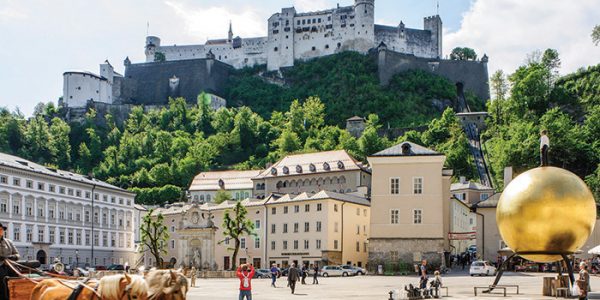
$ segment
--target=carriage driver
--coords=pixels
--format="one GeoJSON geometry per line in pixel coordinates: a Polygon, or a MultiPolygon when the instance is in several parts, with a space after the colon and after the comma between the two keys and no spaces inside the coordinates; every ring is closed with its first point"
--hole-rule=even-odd
{"type": "Polygon", "coordinates": [[[9,299],[8,288],[6,280],[8,276],[9,277],[16,276],[10,267],[6,265],[5,260],[8,259],[15,261],[19,259],[19,255],[18,251],[11,240],[7,239],[5,236],[5,232],[7,228],[0,223],[0,299],[9,299]]]}

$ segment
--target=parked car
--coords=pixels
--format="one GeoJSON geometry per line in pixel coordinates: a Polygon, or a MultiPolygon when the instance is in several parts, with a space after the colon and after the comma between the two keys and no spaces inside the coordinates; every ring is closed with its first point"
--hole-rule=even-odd
{"type": "Polygon", "coordinates": [[[364,275],[367,273],[366,269],[359,267],[347,265],[341,265],[342,269],[346,270],[350,270],[354,273],[351,275],[364,275]]]}
{"type": "Polygon", "coordinates": [[[289,271],[289,268],[285,268],[280,270],[281,274],[281,276],[287,276],[289,271]]]}
{"type": "Polygon", "coordinates": [[[475,245],[471,245],[467,248],[467,252],[470,253],[477,253],[477,246],[475,245]]]}
{"type": "Polygon", "coordinates": [[[104,266],[97,266],[93,269],[95,269],[95,271],[104,271],[108,269],[104,266]]]}
{"type": "Polygon", "coordinates": [[[255,273],[253,277],[254,278],[271,278],[270,270],[264,269],[255,269],[255,273]]]}
{"type": "Polygon", "coordinates": [[[338,276],[347,277],[345,276],[355,275],[355,274],[353,270],[348,270],[344,269],[343,270],[341,266],[323,266],[320,271],[322,276],[325,277],[334,276],[338,276]]]}
{"type": "Polygon", "coordinates": [[[125,269],[126,268],[122,265],[114,264],[112,265],[110,265],[107,269],[107,270],[116,271],[124,271],[125,269]]]}
{"type": "Polygon", "coordinates": [[[492,275],[496,272],[496,268],[488,262],[486,261],[476,261],[471,264],[471,266],[469,272],[470,276],[479,275],[483,275],[487,276],[488,275],[492,275]]]}

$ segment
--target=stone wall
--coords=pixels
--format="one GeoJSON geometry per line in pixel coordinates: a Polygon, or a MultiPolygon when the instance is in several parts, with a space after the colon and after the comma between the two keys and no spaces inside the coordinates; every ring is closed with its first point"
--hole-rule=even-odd
{"type": "Polygon", "coordinates": [[[383,265],[386,263],[395,263],[399,262],[411,264],[426,259],[430,265],[441,265],[441,256],[440,252],[444,251],[444,239],[386,239],[370,238],[368,247],[369,253],[369,267],[376,271],[377,265],[383,265]],[[398,251],[398,260],[392,259],[391,255],[391,251],[398,251]]]}
{"type": "Polygon", "coordinates": [[[490,97],[488,77],[487,60],[477,61],[464,61],[417,57],[413,55],[399,53],[390,50],[385,46],[380,46],[376,52],[376,56],[378,61],[378,68],[380,83],[385,86],[394,75],[405,71],[419,69],[447,78],[454,83],[463,87],[464,91],[470,91],[483,101],[487,101],[490,97]]]}

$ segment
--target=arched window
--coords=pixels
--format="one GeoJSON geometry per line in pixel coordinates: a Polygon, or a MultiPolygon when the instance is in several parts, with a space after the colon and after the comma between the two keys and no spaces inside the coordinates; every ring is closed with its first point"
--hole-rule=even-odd
{"type": "Polygon", "coordinates": [[[204,201],[204,195],[200,195],[200,201],[204,201]]]}
{"type": "Polygon", "coordinates": [[[211,195],[206,195],[206,199],[208,203],[209,202],[211,201],[211,195]]]}

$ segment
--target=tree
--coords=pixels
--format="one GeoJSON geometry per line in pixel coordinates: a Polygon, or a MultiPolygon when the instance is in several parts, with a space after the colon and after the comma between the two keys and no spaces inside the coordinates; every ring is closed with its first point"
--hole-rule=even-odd
{"type": "Polygon", "coordinates": [[[597,47],[600,43],[600,25],[596,25],[593,30],[591,36],[592,36],[592,40],[597,47]]]}
{"type": "Polygon", "coordinates": [[[159,213],[153,216],[154,209],[150,209],[144,217],[140,228],[141,234],[141,242],[142,248],[139,250],[142,252],[149,251],[154,257],[156,268],[162,268],[162,259],[161,254],[167,254],[167,243],[169,239],[168,227],[164,223],[164,219],[163,215],[159,213]]]}
{"type": "Polygon", "coordinates": [[[214,201],[217,204],[219,204],[225,201],[232,200],[232,196],[231,193],[225,190],[220,190],[215,194],[214,201]]]}
{"type": "Polygon", "coordinates": [[[477,59],[477,55],[475,51],[471,48],[465,47],[457,47],[452,50],[452,51],[450,55],[450,59],[453,60],[475,60],[477,59]]]}
{"type": "Polygon", "coordinates": [[[70,157],[71,147],[69,137],[70,131],[71,129],[69,125],[60,118],[55,117],[52,120],[50,128],[50,133],[53,138],[51,142],[53,143],[52,148],[56,149],[56,153],[54,163],[56,163],[60,168],[65,169],[69,167],[71,162],[71,155],[70,157]]]}
{"type": "Polygon", "coordinates": [[[491,76],[490,81],[490,83],[492,91],[494,95],[494,100],[505,100],[508,90],[508,85],[507,81],[506,76],[502,70],[498,70],[491,76]]]}
{"type": "MultiPolygon", "coordinates": [[[[228,250],[233,250],[231,271],[236,269],[237,257],[241,243],[241,238],[245,235],[256,236],[254,229],[254,224],[251,220],[247,218],[247,210],[239,200],[232,209],[227,209],[224,214],[223,221],[223,234],[226,240],[234,239],[234,248],[228,248],[228,250]]],[[[220,241],[219,244],[220,244],[226,241],[220,241]]]]}
{"type": "Polygon", "coordinates": [[[25,139],[27,147],[24,154],[28,157],[36,161],[43,163],[48,163],[53,161],[57,150],[53,146],[53,137],[50,133],[47,123],[42,115],[38,115],[35,117],[30,119],[25,131],[25,139]]]}
{"type": "Polygon", "coordinates": [[[166,61],[166,57],[164,53],[160,52],[155,52],[154,59],[155,62],[162,62],[166,61]]]}

